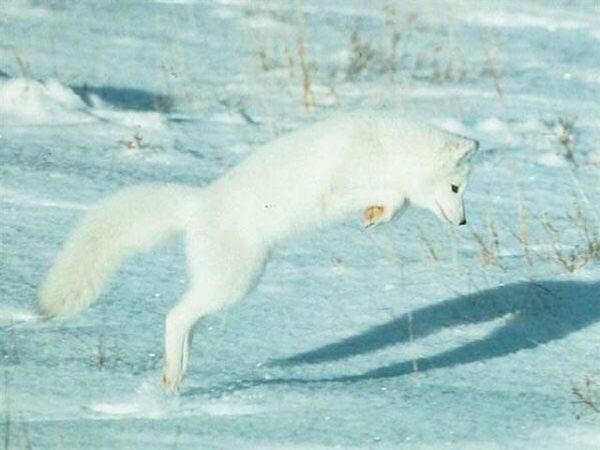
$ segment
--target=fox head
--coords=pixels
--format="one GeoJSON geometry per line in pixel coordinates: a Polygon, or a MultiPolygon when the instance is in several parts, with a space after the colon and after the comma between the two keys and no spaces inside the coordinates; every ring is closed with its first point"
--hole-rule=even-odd
{"type": "Polygon", "coordinates": [[[466,187],[470,170],[470,159],[479,146],[477,141],[450,134],[451,139],[446,138],[436,149],[431,149],[426,161],[421,161],[416,170],[422,173],[417,177],[410,177],[413,181],[408,188],[407,196],[409,201],[412,205],[430,210],[442,220],[457,225],[463,225],[467,222],[464,205],[463,197],[466,187]]]}

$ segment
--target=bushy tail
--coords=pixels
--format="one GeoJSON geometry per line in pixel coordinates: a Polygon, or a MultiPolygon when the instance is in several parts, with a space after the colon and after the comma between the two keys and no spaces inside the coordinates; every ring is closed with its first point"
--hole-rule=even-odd
{"type": "Polygon", "coordinates": [[[40,308],[49,316],[56,316],[74,313],[86,307],[97,298],[105,281],[116,269],[120,261],[129,254],[150,248],[166,237],[185,228],[185,209],[192,206],[193,198],[192,189],[174,185],[145,185],[126,189],[118,193],[91,209],[62,251],[41,288],[39,298],[40,308]]]}

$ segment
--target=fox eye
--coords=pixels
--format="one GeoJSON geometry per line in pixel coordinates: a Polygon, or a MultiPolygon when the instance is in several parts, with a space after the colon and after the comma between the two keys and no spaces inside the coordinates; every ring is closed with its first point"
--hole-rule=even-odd
{"type": "Polygon", "coordinates": [[[452,192],[454,193],[458,193],[459,189],[459,186],[452,184],[451,187],[452,192]]]}

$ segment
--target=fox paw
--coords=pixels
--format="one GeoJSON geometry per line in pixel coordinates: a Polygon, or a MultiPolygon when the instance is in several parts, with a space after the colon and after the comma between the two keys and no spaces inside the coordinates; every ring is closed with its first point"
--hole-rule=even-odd
{"type": "Polygon", "coordinates": [[[381,221],[384,217],[386,213],[386,209],[382,206],[376,205],[377,206],[372,206],[366,209],[363,213],[362,219],[365,226],[368,227],[372,226],[381,221]]]}
{"type": "Polygon", "coordinates": [[[166,391],[171,392],[178,392],[180,387],[181,379],[181,375],[175,373],[166,366],[163,371],[162,378],[162,382],[164,386],[166,391]]]}

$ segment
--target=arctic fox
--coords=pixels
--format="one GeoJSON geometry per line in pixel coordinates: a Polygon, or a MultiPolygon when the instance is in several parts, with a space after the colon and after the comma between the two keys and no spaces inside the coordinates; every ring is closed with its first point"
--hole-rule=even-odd
{"type": "Polygon", "coordinates": [[[400,214],[408,204],[430,210],[443,220],[459,225],[466,223],[463,198],[470,167],[470,157],[479,145],[476,141],[440,130],[424,124],[383,113],[363,113],[343,116],[316,124],[279,138],[265,145],[211,184],[204,188],[175,185],[145,185],[124,189],[90,210],[61,253],[40,290],[40,307],[49,316],[61,316],[81,310],[96,299],[104,283],[125,256],[149,248],[176,232],[185,232],[190,280],[187,292],[165,318],[165,363],[162,380],[168,390],[177,390],[187,367],[191,329],[199,319],[237,301],[246,295],[261,275],[271,247],[289,236],[307,229],[341,221],[353,215],[360,216],[366,227],[389,221],[400,214]]]}

